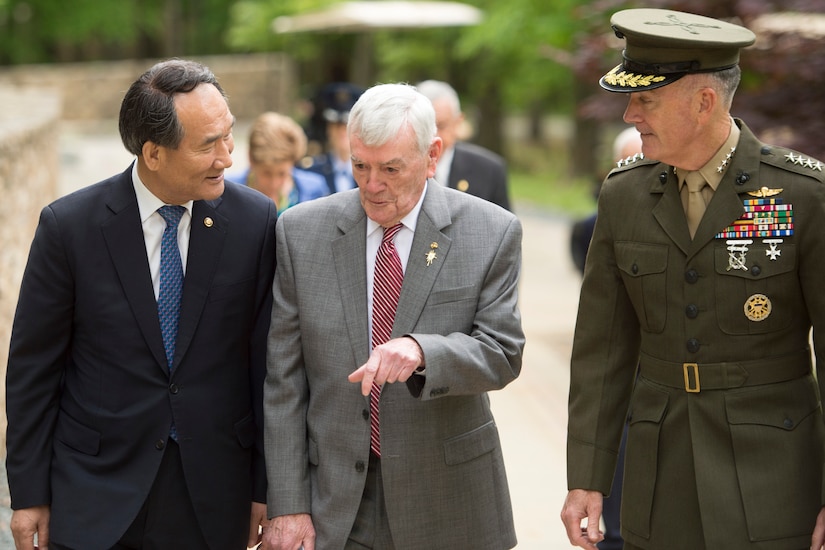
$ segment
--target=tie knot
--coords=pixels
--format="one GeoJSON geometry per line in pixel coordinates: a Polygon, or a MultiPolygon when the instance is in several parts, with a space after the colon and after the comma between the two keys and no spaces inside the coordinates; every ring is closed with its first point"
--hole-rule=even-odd
{"type": "Polygon", "coordinates": [[[400,230],[403,226],[403,224],[399,223],[395,225],[387,228],[384,228],[384,232],[382,240],[382,244],[392,241],[394,237],[400,230]]]}
{"type": "Polygon", "coordinates": [[[685,183],[691,193],[699,192],[703,189],[706,184],[705,179],[699,171],[695,171],[688,173],[685,179],[685,183]]]}
{"type": "Polygon", "coordinates": [[[164,206],[158,209],[159,214],[164,218],[168,227],[176,227],[180,221],[183,214],[186,210],[184,206],[177,205],[171,206],[164,206]]]}

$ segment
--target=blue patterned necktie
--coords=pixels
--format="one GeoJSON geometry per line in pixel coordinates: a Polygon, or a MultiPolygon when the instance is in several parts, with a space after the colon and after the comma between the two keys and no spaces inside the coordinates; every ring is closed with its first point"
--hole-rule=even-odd
{"type": "Polygon", "coordinates": [[[183,282],[183,270],[178,241],[178,225],[182,216],[186,209],[182,206],[163,206],[157,210],[167,223],[161,241],[160,284],[158,302],[158,312],[168,366],[171,372],[175,351],[176,341],[178,330],[181,298],[183,282]]]}

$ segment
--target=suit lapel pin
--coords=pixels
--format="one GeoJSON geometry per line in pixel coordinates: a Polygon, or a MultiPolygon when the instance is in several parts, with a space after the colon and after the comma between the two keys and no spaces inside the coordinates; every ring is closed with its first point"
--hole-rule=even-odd
{"type": "Polygon", "coordinates": [[[464,192],[468,191],[469,187],[469,183],[466,179],[462,179],[457,183],[456,188],[458,190],[464,192]]]}
{"type": "Polygon", "coordinates": [[[426,255],[426,265],[428,266],[432,265],[432,262],[437,259],[436,250],[438,247],[438,243],[433,241],[430,245],[430,249],[426,255]]]}
{"type": "Polygon", "coordinates": [[[211,217],[205,217],[203,222],[205,227],[210,228],[212,227],[214,223],[211,217]]]}

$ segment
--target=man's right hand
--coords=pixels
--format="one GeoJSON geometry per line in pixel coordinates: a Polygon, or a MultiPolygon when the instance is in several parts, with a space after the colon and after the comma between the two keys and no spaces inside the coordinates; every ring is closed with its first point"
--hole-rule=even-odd
{"type": "Polygon", "coordinates": [[[315,531],[310,514],[294,514],[274,517],[263,533],[263,542],[261,550],[300,550],[315,550],[315,531]]]}
{"type": "Polygon", "coordinates": [[[599,491],[589,491],[581,489],[572,489],[567,495],[561,515],[570,543],[574,546],[592,550],[597,548],[596,544],[605,538],[599,528],[604,496],[599,491]],[[582,519],[587,519],[586,526],[582,526],[582,519]]]}
{"type": "Polygon", "coordinates": [[[11,518],[10,525],[15,544],[16,550],[34,550],[34,535],[37,534],[38,548],[47,548],[49,541],[49,530],[50,510],[49,506],[43,505],[43,506],[14,510],[11,518]]]}

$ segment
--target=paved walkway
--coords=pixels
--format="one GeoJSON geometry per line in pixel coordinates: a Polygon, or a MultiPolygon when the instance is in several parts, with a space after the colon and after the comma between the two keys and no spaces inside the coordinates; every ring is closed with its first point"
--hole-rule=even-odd
{"type": "MultiPolygon", "coordinates": [[[[522,280],[520,286],[523,326],[527,337],[522,376],[502,391],[490,395],[502,439],[513,501],[520,550],[560,550],[570,548],[558,516],[566,493],[565,456],[566,413],[569,357],[579,290],[579,276],[572,264],[569,253],[569,221],[534,209],[526,205],[516,205],[524,227],[522,280]]],[[[126,169],[131,159],[117,137],[116,121],[90,125],[64,125],[61,140],[61,195],[126,169]]],[[[8,530],[8,498],[3,467],[0,491],[0,550],[14,548],[8,530]]],[[[246,157],[244,125],[236,129],[237,149],[233,156],[240,165],[246,157]]]]}

